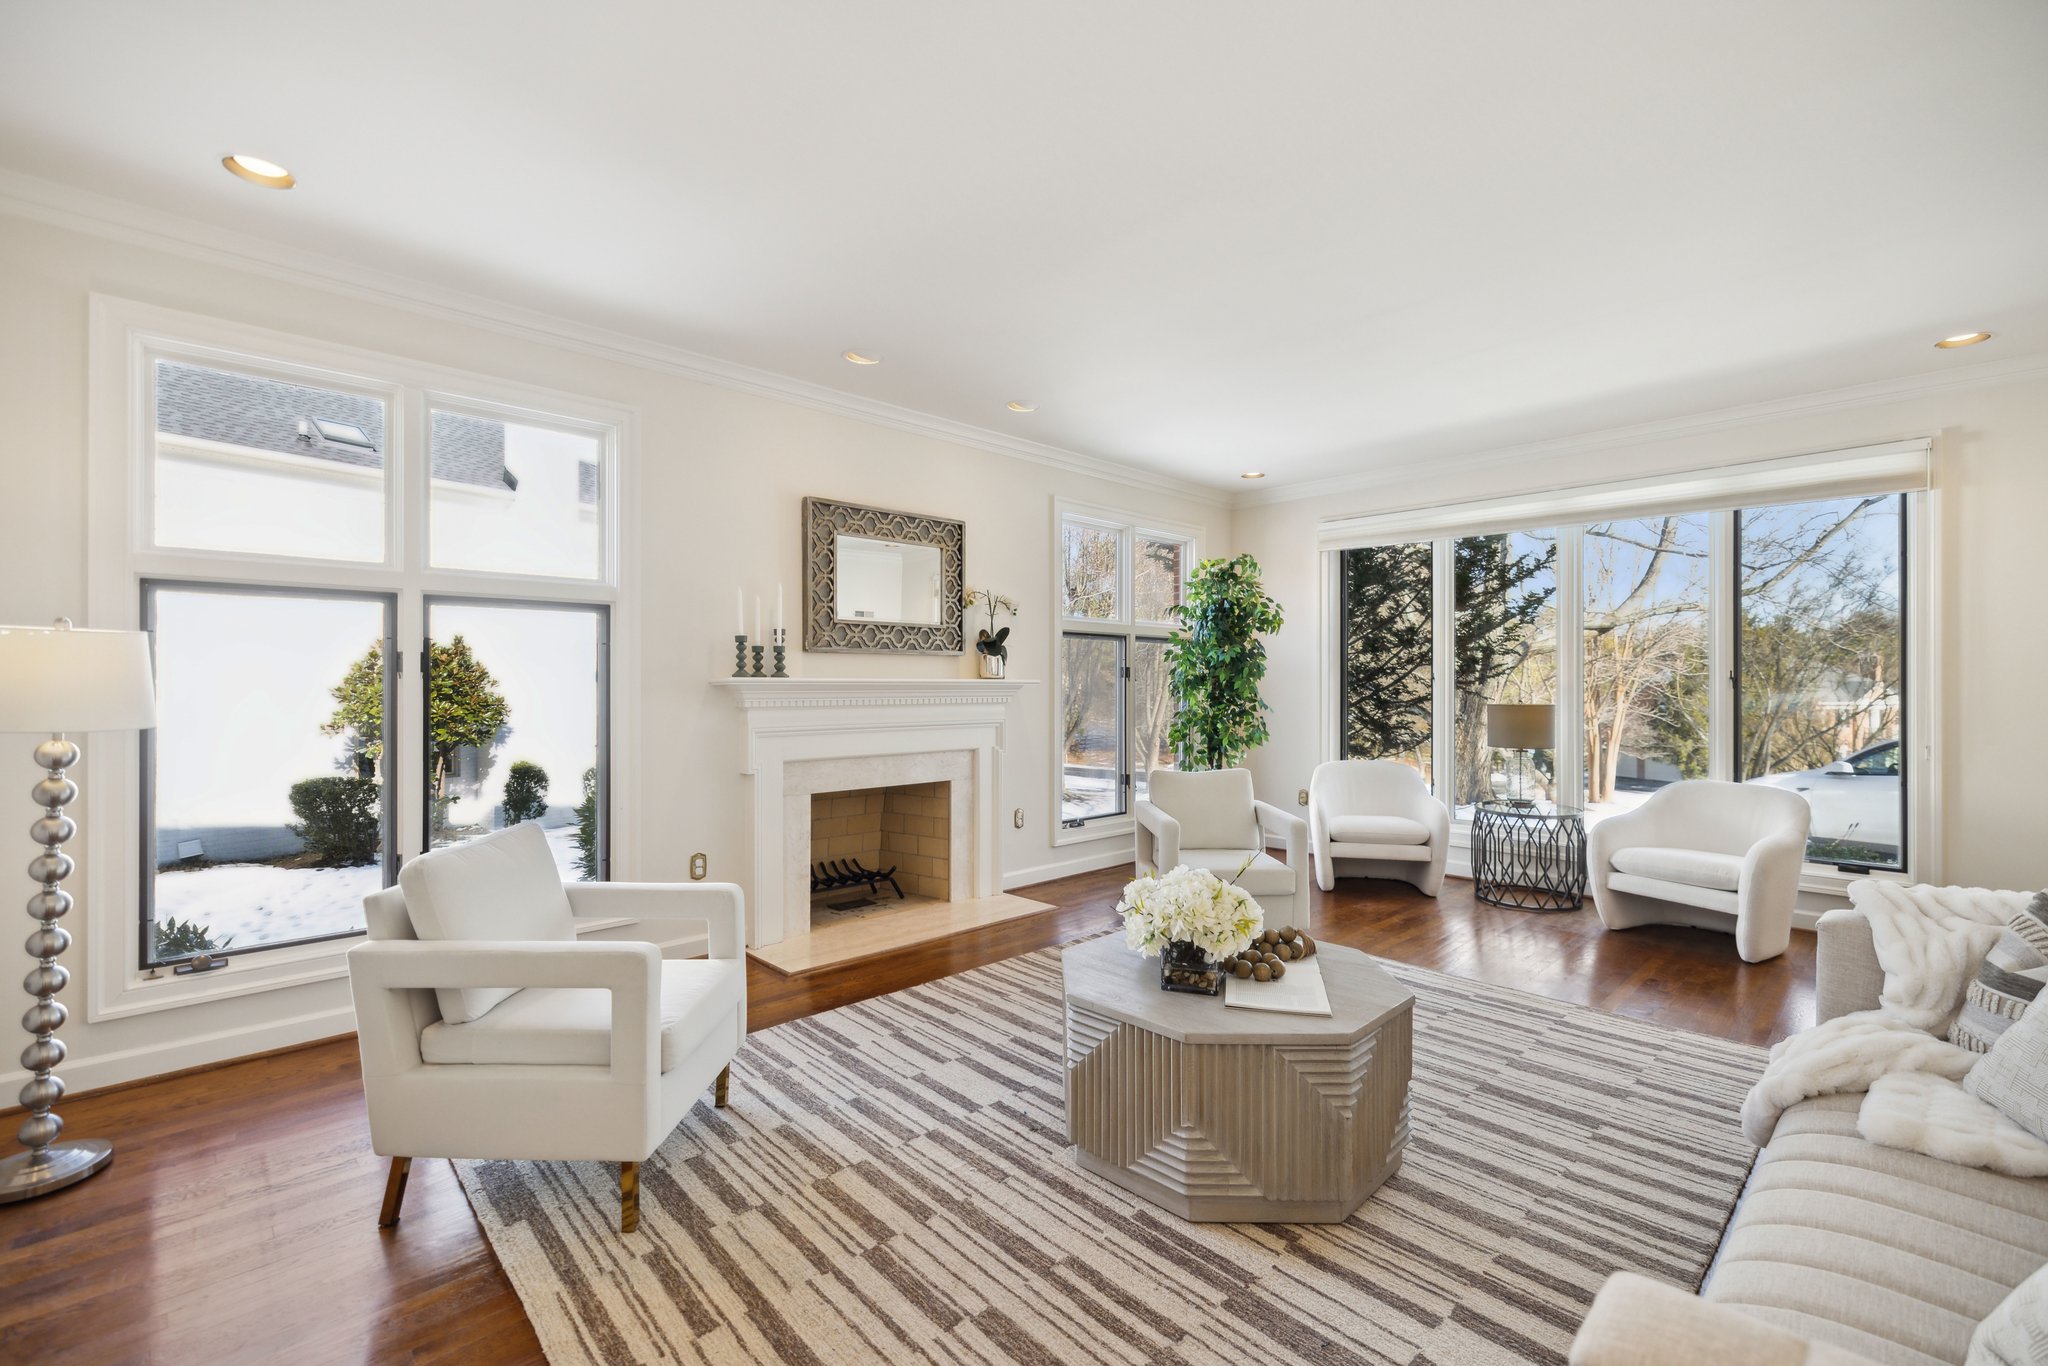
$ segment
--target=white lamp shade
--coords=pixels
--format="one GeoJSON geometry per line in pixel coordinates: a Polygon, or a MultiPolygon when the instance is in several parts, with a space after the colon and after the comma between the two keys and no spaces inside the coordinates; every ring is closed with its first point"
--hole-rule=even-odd
{"type": "Polygon", "coordinates": [[[155,725],[155,695],[148,637],[141,631],[92,630],[58,627],[0,626],[0,732],[57,733],[147,729],[155,725]]]}
{"type": "Polygon", "coordinates": [[[1488,745],[1493,748],[1523,750],[1552,748],[1554,732],[1554,704],[1489,704],[1486,713],[1486,732],[1488,745]]]}

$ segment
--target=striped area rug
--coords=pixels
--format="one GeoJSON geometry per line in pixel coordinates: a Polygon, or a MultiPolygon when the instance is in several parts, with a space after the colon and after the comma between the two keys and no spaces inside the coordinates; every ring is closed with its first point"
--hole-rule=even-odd
{"type": "Polygon", "coordinates": [[[1764,1062],[1764,1051],[1391,963],[1417,996],[1412,1136],[1403,1169],[1345,1224],[1317,1226],[1190,1225],[1080,1171],[1063,1141],[1060,975],[1055,948],[754,1034],[735,1065],[729,1110],[698,1106],[642,1171],[642,1231],[617,1234],[615,1166],[596,1163],[458,1162],[458,1174],[553,1363],[786,1362],[1469,1363],[1560,1362],[1593,1293],[1611,1271],[1628,1267],[1688,1287],[1704,1273],[1752,1158],[1736,1123],[1739,1099],[1764,1062]]]}

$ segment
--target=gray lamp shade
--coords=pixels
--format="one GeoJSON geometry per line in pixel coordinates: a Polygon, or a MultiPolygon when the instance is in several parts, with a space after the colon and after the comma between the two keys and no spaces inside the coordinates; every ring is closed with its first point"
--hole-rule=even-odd
{"type": "Polygon", "coordinates": [[[145,632],[77,629],[63,622],[56,626],[0,626],[0,732],[57,733],[148,729],[155,725],[155,694],[148,638],[145,632]]]}
{"type": "Polygon", "coordinates": [[[1487,744],[1494,748],[1519,750],[1552,748],[1555,726],[1555,704],[1489,704],[1486,713],[1487,744]]]}

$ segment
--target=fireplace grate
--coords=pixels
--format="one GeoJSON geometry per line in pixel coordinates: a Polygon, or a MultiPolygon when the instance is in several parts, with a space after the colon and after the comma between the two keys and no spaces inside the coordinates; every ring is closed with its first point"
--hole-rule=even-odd
{"type": "Polygon", "coordinates": [[[815,893],[865,886],[872,895],[878,895],[880,883],[887,882],[900,901],[905,895],[894,876],[898,868],[893,866],[885,870],[870,870],[855,859],[842,860],[830,860],[812,865],[810,890],[815,893]]]}

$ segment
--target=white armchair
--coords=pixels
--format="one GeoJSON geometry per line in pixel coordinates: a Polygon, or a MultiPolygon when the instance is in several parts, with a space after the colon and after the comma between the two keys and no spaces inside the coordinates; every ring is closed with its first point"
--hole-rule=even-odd
{"type": "Polygon", "coordinates": [[[1591,827],[1588,836],[1588,877],[1599,918],[1607,929],[1622,929],[1650,923],[1677,924],[1733,932],[1741,959],[1757,963],[1780,955],[1787,949],[1810,824],[1810,808],[1799,794],[1766,786],[1700,780],[1675,783],[1661,789],[1634,811],[1608,817],[1591,827]]]}
{"type": "Polygon", "coordinates": [[[1250,771],[1242,769],[1185,772],[1155,768],[1149,775],[1149,798],[1136,803],[1136,871],[1141,875],[1185,865],[1206,868],[1227,880],[1232,878],[1258,902],[1271,926],[1300,923],[1308,915],[1308,846],[1306,822],[1256,798],[1250,771]],[[1288,856],[1284,864],[1264,852],[1268,837],[1281,840],[1288,856]]]}
{"type": "Polygon", "coordinates": [[[1439,893],[1445,872],[1450,834],[1450,814],[1444,803],[1433,797],[1417,771],[1386,759],[1324,762],[1311,773],[1309,819],[1317,883],[1323,891],[1333,890],[1339,859],[1356,875],[1406,880],[1431,897],[1439,893]]]}
{"type": "Polygon", "coordinates": [[[730,1063],[745,1039],[744,900],[732,884],[563,884],[539,825],[526,824],[415,858],[401,870],[400,885],[365,898],[369,939],[348,954],[373,1148],[391,1160],[380,1224],[396,1223],[413,1157],[619,1161],[622,1230],[638,1228],[638,1169],[709,1086],[719,1107],[726,1103],[730,1063]],[[700,921],[709,937],[707,959],[666,960],[653,942],[578,942],[574,922],[596,918],[700,921]]]}

